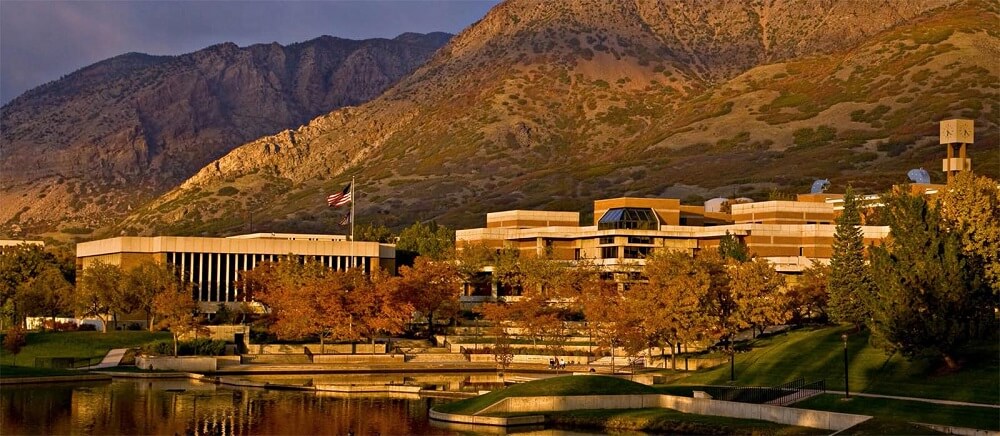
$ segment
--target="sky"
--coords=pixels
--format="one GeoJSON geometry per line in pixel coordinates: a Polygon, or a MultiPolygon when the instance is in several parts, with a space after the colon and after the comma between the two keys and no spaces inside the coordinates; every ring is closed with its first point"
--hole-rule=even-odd
{"type": "Polygon", "coordinates": [[[285,45],[327,35],[351,39],[391,38],[405,32],[459,32],[484,16],[497,0],[323,1],[205,1],[187,0],[153,1],[144,0],[92,1],[0,0],[0,104],[5,104],[25,91],[104,59],[128,52],[138,52],[157,55],[174,55],[192,52],[221,42],[233,42],[241,46],[275,42],[285,45]]]}

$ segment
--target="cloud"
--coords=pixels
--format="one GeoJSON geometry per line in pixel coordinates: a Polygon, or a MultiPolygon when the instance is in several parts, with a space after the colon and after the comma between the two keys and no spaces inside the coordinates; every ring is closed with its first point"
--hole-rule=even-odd
{"type": "Polygon", "coordinates": [[[401,33],[441,31],[456,33],[482,17],[497,1],[119,1],[36,1],[2,0],[0,4],[0,102],[4,104],[25,91],[98,61],[128,52],[138,52],[161,55],[186,53],[223,42],[233,42],[239,45],[276,42],[285,44],[313,39],[324,34],[353,39],[381,37],[391,38],[401,33]]]}

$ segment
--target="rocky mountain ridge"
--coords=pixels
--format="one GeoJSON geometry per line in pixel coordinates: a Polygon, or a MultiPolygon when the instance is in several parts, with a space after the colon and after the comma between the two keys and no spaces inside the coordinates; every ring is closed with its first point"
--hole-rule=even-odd
{"type": "Polygon", "coordinates": [[[178,56],[152,56],[133,52],[103,61],[31,90],[4,106],[0,112],[0,182],[0,223],[42,230],[73,221],[76,229],[94,228],[114,221],[124,213],[190,177],[195,171],[248,140],[302,124],[333,109],[365,103],[423,63],[452,36],[444,33],[418,34],[407,33],[392,39],[349,40],[327,36],[286,46],[275,43],[240,47],[231,43],[218,44],[196,52],[178,56]]]}

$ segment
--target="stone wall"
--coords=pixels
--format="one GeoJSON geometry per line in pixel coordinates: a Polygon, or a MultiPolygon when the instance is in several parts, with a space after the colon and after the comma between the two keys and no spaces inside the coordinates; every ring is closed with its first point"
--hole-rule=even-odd
{"type": "Polygon", "coordinates": [[[476,415],[502,413],[524,413],[592,409],[628,409],[660,407],[672,409],[687,413],[769,421],[783,424],[839,431],[856,425],[870,418],[869,416],[810,410],[770,405],[743,403],[706,399],[651,394],[649,395],[615,395],[528,397],[508,397],[480,411],[476,415]]]}
{"type": "Polygon", "coordinates": [[[141,369],[152,370],[167,370],[200,373],[205,372],[214,372],[217,368],[217,362],[215,357],[192,356],[174,357],[167,357],[145,356],[140,355],[136,357],[136,366],[141,369]]]}
{"type": "MultiPolygon", "coordinates": [[[[320,354],[322,349],[329,354],[348,354],[352,353],[352,344],[326,344],[324,348],[317,344],[253,344],[248,347],[249,352],[255,354],[304,354],[304,348],[308,347],[311,352],[315,354],[320,354]]],[[[385,344],[378,343],[373,346],[369,343],[360,343],[354,345],[355,352],[363,354],[385,354],[385,344]]]]}

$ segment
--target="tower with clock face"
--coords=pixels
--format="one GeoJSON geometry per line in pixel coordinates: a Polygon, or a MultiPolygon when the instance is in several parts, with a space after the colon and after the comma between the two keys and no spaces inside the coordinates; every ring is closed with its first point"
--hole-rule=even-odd
{"type": "Polygon", "coordinates": [[[971,171],[971,159],[966,157],[967,145],[974,143],[974,121],[963,119],[949,119],[940,122],[940,144],[945,145],[947,158],[942,161],[942,170],[946,173],[947,179],[947,183],[950,183],[958,172],[963,171],[971,171]],[[959,146],[958,157],[955,157],[954,149],[955,145],[959,146]]]}

